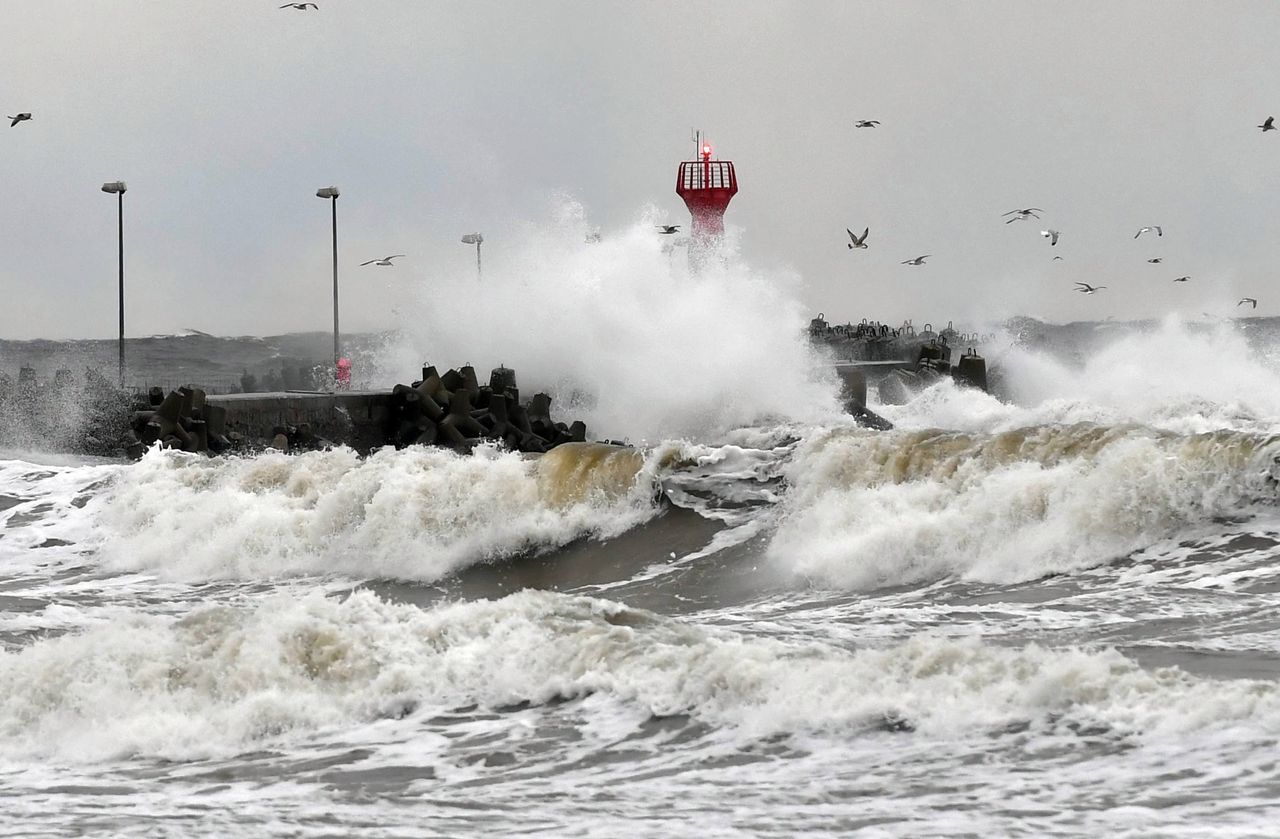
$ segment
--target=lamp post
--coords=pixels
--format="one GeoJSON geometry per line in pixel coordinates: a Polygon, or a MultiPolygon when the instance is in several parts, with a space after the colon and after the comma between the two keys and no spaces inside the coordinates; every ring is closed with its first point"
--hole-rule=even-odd
{"type": "Polygon", "coordinates": [[[331,200],[332,216],[332,255],[333,277],[333,354],[335,382],[340,358],[339,333],[338,265],[338,247],[336,213],[336,201],[341,193],[337,187],[330,186],[319,189],[316,193],[317,197],[331,200]]]}
{"type": "Polygon", "coordinates": [[[118,297],[119,316],[118,347],[119,385],[123,390],[125,383],[125,356],[124,339],[125,317],[124,282],[123,202],[123,196],[127,189],[125,182],[121,181],[103,183],[101,188],[103,192],[116,195],[118,200],[118,297]]]}
{"type": "Polygon", "coordinates": [[[476,246],[477,258],[477,278],[481,280],[481,245],[484,240],[482,234],[478,233],[470,233],[463,236],[461,241],[466,244],[473,244],[476,246]]]}

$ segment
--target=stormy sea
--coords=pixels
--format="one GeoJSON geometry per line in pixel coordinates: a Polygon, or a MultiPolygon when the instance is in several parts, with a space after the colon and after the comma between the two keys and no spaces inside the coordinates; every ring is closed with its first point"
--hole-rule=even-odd
{"type": "MultiPolygon", "coordinates": [[[[243,836],[1267,836],[1280,816],[1280,487],[1280,324],[1265,320],[1157,320],[1145,323],[1005,321],[983,349],[998,386],[991,395],[942,381],[900,406],[871,404],[895,429],[863,430],[838,410],[835,380],[803,335],[808,313],[781,284],[733,266],[691,277],[676,254],[605,240],[590,264],[566,258],[556,270],[574,288],[555,305],[520,276],[484,278],[484,319],[414,331],[408,320],[367,355],[375,385],[410,379],[423,362],[517,367],[527,392],[575,393],[594,436],[626,439],[633,447],[527,456],[487,446],[468,456],[426,447],[214,458],[152,449],[137,463],[63,455],[32,445],[0,453],[0,802],[6,835],[243,836]],[[511,329],[518,312],[545,311],[537,329],[511,329]]],[[[217,351],[248,358],[259,344],[245,339],[217,351]]],[[[156,359],[184,344],[156,338],[156,359]]]]}

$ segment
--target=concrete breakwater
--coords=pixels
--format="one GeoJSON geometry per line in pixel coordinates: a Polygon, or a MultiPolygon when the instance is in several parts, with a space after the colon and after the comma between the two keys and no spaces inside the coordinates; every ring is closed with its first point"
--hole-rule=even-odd
{"type": "MultiPolygon", "coordinates": [[[[91,370],[79,384],[68,370],[59,370],[50,383],[38,383],[33,369],[23,368],[16,382],[0,374],[0,445],[106,456],[140,457],[151,445],[212,455],[269,449],[305,451],[341,444],[365,453],[382,446],[439,445],[465,452],[484,441],[500,442],[511,450],[539,454],[568,443],[585,443],[588,429],[582,421],[562,422],[551,417],[552,396],[541,392],[522,402],[514,369],[496,367],[482,386],[470,365],[441,372],[428,364],[418,380],[383,391],[293,391],[269,393],[208,394],[201,388],[187,385],[167,392],[158,386],[134,397],[91,370]]],[[[981,357],[969,352],[952,367],[945,342],[923,346],[915,363],[893,362],[887,376],[880,362],[839,363],[834,366],[842,382],[844,407],[863,426],[884,430],[893,426],[867,408],[867,378],[876,382],[882,402],[906,401],[903,394],[949,375],[961,382],[985,389],[985,367],[981,357]]]]}
{"type": "Polygon", "coordinates": [[[526,402],[521,402],[514,369],[495,367],[487,385],[481,385],[470,365],[440,373],[434,366],[425,366],[420,380],[395,386],[391,391],[250,393],[212,396],[195,387],[184,387],[166,394],[154,387],[148,395],[148,405],[132,413],[124,449],[134,458],[151,445],[213,454],[270,447],[285,451],[311,450],[343,443],[364,453],[380,446],[441,445],[465,452],[484,441],[499,441],[520,452],[545,452],[566,442],[586,442],[585,422],[559,423],[551,417],[552,396],[540,392],[526,402]]]}

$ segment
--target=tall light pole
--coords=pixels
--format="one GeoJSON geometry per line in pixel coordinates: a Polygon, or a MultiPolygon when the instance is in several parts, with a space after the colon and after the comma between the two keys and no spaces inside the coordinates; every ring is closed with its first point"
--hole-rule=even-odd
{"type": "Polygon", "coordinates": [[[333,355],[335,382],[340,358],[339,333],[338,263],[338,247],[336,213],[336,201],[340,194],[339,188],[332,186],[318,189],[316,195],[321,198],[331,200],[332,216],[333,304],[333,355]]]}
{"type": "Polygon", "coordinates": [[[121,181],[103,183],[101,188],[103,192],[116,195],[118,199],[118,267],[119,325],[118,340],[119,372],[119,385],[123,390],[125,383],[125,355],[124,340],[125,318],[124,281],[123,201],[123,196],[127,189],[125,182],[121,181]]]}
{"type": "Polygon", "coordinates": [[[461,241],[466,244],[473,244],[476,246],[477,260],[477,278],[481,280],[481,245],[484,240],[482,234],[478,233],[470,233],[463,236],[461,241]]]}

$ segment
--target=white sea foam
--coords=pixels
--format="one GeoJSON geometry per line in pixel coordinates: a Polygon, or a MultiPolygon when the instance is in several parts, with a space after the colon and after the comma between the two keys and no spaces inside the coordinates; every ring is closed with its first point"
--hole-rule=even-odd
{"type": "Polygon", "coordinates": [[[1273,460],[1280,447],[1272,438],[1234,432],[1182,436],[1139,426],[1078,425],[1023,428],[992,435],[929,430],[885,433],[839,430],[821,433],[801,446],[786,472],[792,489],[786,498],[784,518],[769,547],[776,564],[825,584],[861,589],[933,580],[953,576],[992,582],[1013,582],[1090,567],[1176,534],[1179,529],[1221,515],[1241,515],[1256,500],[1274,500],[1273,460]]]}
{"type": "Polygon", "coordinates": [[[26,454],[33,460],[0,460],[0,497],[7,499],[0,510],[0,523],[4,536],[0,544],[0,556],[6,573],[12,573],[19,568],[44,563],[50,558],[72,551],[93,548],[99,541],[91,516],[82,509],[88,500],[125,467],[118,464],[76,463],[70,458],[48,457],[26,454]],[[32,550],[46,546],[43,551],[32,550]]]}
{"type": "Polygon", "coordinates": [[[653,213],[591,245],[583,242],[589,227],[579,206],[568,203],[554,222],[525,230],[519,240],[506,246],[503,260],[487,267],[480,283],[471,270],[434,280],[413,309],[403,308],[402,343],[387,350],[386,369],[415,370],[423,359],[444,366],[503,363],[517,370],[523,392],[545,389],[557,396],[556,409],[582,416],[598,436],[657,442],[665,437],[704,436],[769,417],[807,419],[835,413],[834,380],[816,361],[804,336],[808,314],[794,296],[799,280],[787,274],[761,274],[730,253],[723,262],[712,261],[700,274],[689,271],[686,249],[655,233],[653,213]],[[581,408],[570,404],[576,391],[591,397],[581,408]],[[465,313],[441,301],[466,299],[465,313]]]}
{"type": "Polygon", "coordinates": [[[536,460],[484,446],[470,457],[431,447],[414,447],[401,451],[381,450],[363,460],[346,448],[297,455],[265,454],[250,458],[211,459],[155,449],[120,475],[110,491],[94,502],[93,511],[111,534],[102,551],[104,564],[115,569],[145,569],[178,579],[268,579],[283,576],[321,574],[432,580],[478,562],[559,546],[578,538],[614,536],[655,514],[650,475],[643,468],[633,486],[578,495],[566,503],[546,485],[536,460]]]}
{"type": "Polygon", "coordinates": [[[610,706],[634,708],[644,716],[682,714],[753,737],[775,733],[854,735],[889,725],[936,737],[991,732],[1015,723],[1041,727],[1100,726],[1120,737],[1172,737],[1184,732],[1235,724],[1273,735],[1280,732],[1280,694],[1272,683],[1198,679],[1176,669],[1145,670],[1115,651],[998,647],[974,639],[952,640],[923,635],[883,649],[845,650],[822,644],[783,641],[703,628],[600,600],[527,590],[498,601],[464,602],[427,611],[358,593],[343,601],[320,596],[267,598],[252,609],[207,608],[179,620],[138,614],[0,655],[0,751],[12,758],[50,756],[65,760],[98,760],[138,754],[184,759],[305,740],[327,729],[416,713],[423,717],[473,703],[491,707],[599,695],[610,706]]]}

